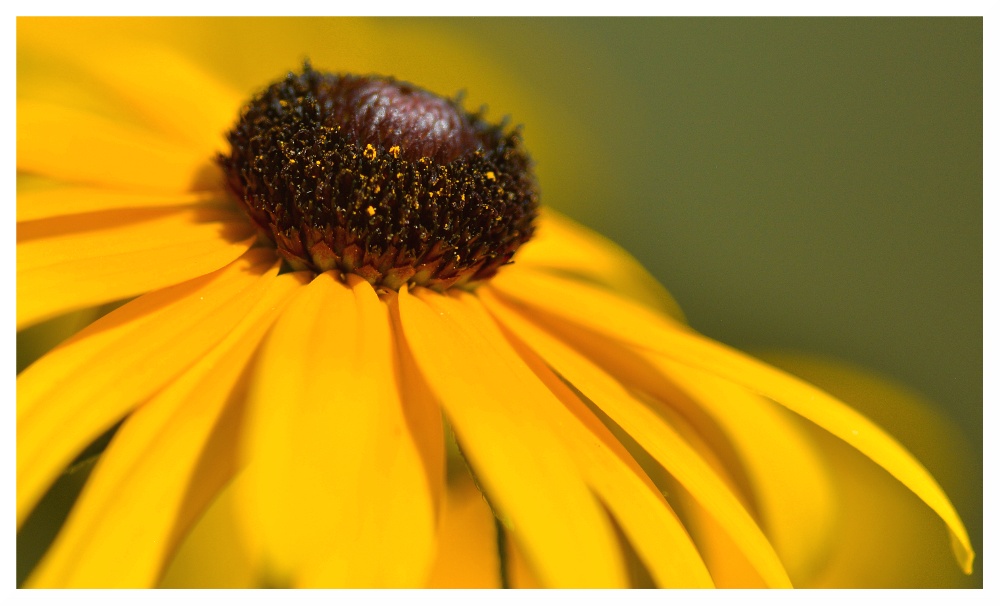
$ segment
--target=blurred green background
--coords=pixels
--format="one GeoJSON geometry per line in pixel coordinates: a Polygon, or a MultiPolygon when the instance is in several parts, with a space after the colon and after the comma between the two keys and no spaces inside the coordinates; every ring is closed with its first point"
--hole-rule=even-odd
{"type": "MultiPolygon", "coordinates": [[[[547,181],[550,158],[539,159],[544,201],[607,235],[638,257],[677,297],[694,327],[711,336],[744,348],[789,347],[839,356],[893,376],[939,402],[980,443],[982,420],[982,21],[974,19],[581,19],[557,20],[444,22],[439,29],[485,49],[494,61],[503,60],[527,90],[567,113],[601,152],[598,171],[571,176],[584,184],[586,195],[547,181]]],[[[527,139],[544,136],[545,124],[526,124],[527,139]]]]}
{"type": "MultiPolygon", "coordinates": [[[[137,21],[112,27],[140,40],[162,39],[194,57],[246,94],[310,57],[315,66],[332,71],[383,72],[446,94],[465,89],[467,107],[489,104],[491,118],[507,115],[523,126],[527,147],[533,152],[545,202],[622,244],[671,290],[698,331],[743,349],[790,348],[842,358],[900,381],[937,403],[965,431],[982,473],[983,25],[979,18],[851,19],[398,19],[357,22],[332,19],[285,19],[279,25],[264,19],[137,21]]],[[[968,486],[959,508],[982,554],[982,483],[968,486]]]]}
{"type": "MultiPolygon", "coordinates": [[[[935,402],[965,432],[982,471],[983,327],[983,36],[981,19],[836,19],[598,19],[433,21],[433,30],[458,38],[508,74],[530,99],[544,99],[551,115],[530,123],[512,108],[515,122],[524,121],[529,150],[535,139],[565,138],[574,144],[536,152],[544,202],[609,236],[634,254],[675,295],[695,329],[742,349],[793,349],[836,357],[896,379],[935,402]],[[594,157],[578,158],[583,145],[594,151],[594,157]]],[[[974,538],[982,535],[982,483],[955,497],[974,538]]]]}

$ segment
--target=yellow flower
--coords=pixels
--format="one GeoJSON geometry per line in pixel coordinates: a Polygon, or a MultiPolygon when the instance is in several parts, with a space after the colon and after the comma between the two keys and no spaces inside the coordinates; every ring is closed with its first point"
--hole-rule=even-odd
{"type": "MultiPolygon", "coordinates": [[[[179,54],[138,41],[154,23],[124,21],[136,39],[94,51],[72,21],[19,20],[17,316],[19,329],[74,311],[128,299],[20,373],[17,385],[17,515],[20,528],[57,477],[93,442],[120,423],[58,535],[27,585],[119,587],[173,585],[368,587],[475,586],[617,587],[806,586],[865,584],[836,568],[853,555],[840,535],[839,488],[825,458],[834,447],[800,419],[809,420],[891,474],[945,523],[960,567],[971,571],[973,552],[964,527],[947,497],[920,463],[876,424],[821,389],[691,331],[668,293],[620,248],[552,211],[541,212],[535,237],[517,251],[514,262],[474,289],[377,288],[355,273],[280,272],[281,259],[235,204],[214,161],[243,101],[216,74],[179,54]]],[[[363,24],[350,23],[337,43],[366,51],[378,45],[363,24]]],[[[212,27],[204,22],[171,21],[162,28],[212,27]]]]}

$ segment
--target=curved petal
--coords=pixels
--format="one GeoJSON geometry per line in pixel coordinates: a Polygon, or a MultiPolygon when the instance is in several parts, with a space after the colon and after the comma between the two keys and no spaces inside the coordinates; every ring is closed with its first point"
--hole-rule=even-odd
{"type": "MultiPolygon", "coordinates": [[[[71,27],[67,37],[78,37],[82,40],[73,54],[64,52],[68,44],[66,35],[41,35],[32,27],[22,27],[19,22],[19,61],[26,54],[31,62],[41,64],[19,72],[18,90],[22,97],[37,98],[79,109],[97,109],[122,121],[130,119],[157,130],[165,136],[199,150],[206,159],[225,147],[224,133],[235,120],[242,102],[241,96],[183,56],[169,48],[153,45],[145,41],[129,43],[128,51],[96,49],[71,27]],[[80,103],[80,97],[94,97],[92,103],[80,103]]],[[[54,24],[50,21],[47,25],[50,30],[54,24]]]]}
{"type": "Polygon", "coordinates": [[[947,497],[930,474],[894,439],[853,409],[819,389],[743,354],[700,335],[645,307],[602,290],[569,280],[554,279],[540,280],[522,272],[507,272],[503,281],[496,281],[496,286],[508,297],[541,312],[571,323],[580,329],[604,335],[633,347],[651,360],[663,357],[732,381],[769,398],[817,424],[863,453],[888,471],[924,501],[946,523],[952,539],[952,547],[960,566],[967,572],[971,571],[974,554],[965,527],[947,497]],[[561,303],[567,299],[575,302],[570,307],[561,303]]]}
{"type": "Polygon", "coordinates": [[[220,493],[183,539],[157,587],[169,589],[252,589],[261,587],[257,575],[259,556],[257,545],[249,543],[238,521],[240,509],[238,502],[246,477],[244,473],[238,473],[233,480],[222,489],[220,493]]]}
{"type": "MultiPolygon", "coordinates": [[[[982,568],[968,577],[950,563],[950,554],[938,547],[936,534],[918,531],[935,523],[934,514],[900,483],[889,481],[885,471],[837,440],[829,438],[813,428],[814,439],[824,447],[842,504],[836,548],[819,575],[809,580],[809,587],[909,587],[970,588],[983,586],[982,568]]],[[[982,478],[973,442],[934,405],[907,388],[849,364],[816,356],[785,352],[764,352],[761,358],[801,377],[843,399],[890,431],[916,455],[940,481],[960,511],[982,511],[982,478]]]]}
{"type": "Polygon", "coordinates": [[[165,48],[130,44],[128,53],[101,54],[82,52],[76,60],[81,69],[95,75],[99,82],[126,100],[139,114],[145,123],[155,127],[166,135],[172,135],[189,143],[209,158],[227,146],[223,135],[236,119],[243,100],[240,95],[177,53],[165,48]]]}
{"type": "MultiPolygon", "coordinates": [[[[937,521],[935,514],[901,484],[893,481],[886,473],[857,451],[826,434],[816,431],[815,441],[827,452],[841,502],[840,523],[836,529],[838,539],[823,566],[804,586],[814,588],[983,588],[982,578],[967,574],[953,563],[954,559],[948,550],[940,548],[941,539],[937,532],[927,532],[937,521]]],[[[969,473],[969,482],[982,482],[982,476],[969,473]]]]}
{"type": "Polygon", "coordinates": [[[825,564],[831,550],[837,542],[836,525],[840,515],[838,495],[826,462],[799,419],[794,418],[771,402],[731,382],[701,373],[692,373],[688,367],[665,361],[660,366],[666,376],[696,400],[720,424],[735,447],[747,473],[764,529],[795,585],[802,586],[825,564]]]}
{"type": "Polygon", "coordinates": [[[530,269],[574,275],[609,288],[616,292],[621,292],[651,307],[662,311],[683,322],[685,317],[678,304],[665,288],[642,267],[635,259],[615,243],[548,208],[541,208],[534,237],[518,250],[514,260],[519,269],[530,269]]]}
{"type": "Polygon", "coordinates": [[[213,274],[138,298],[102,318],[22,372],[17,379],[17,516],[19,525],[53,479],[81,449],[191,364],[225,336],[260,296],[279,269],[271,254],[262,252],[245,257],[213,274]]]}
{"type": "MultiPolygon", "coordinates": [[[[787,588],[791,585],[779,558],[766,538],[744,507],[715,473],[672,427],[645,406],[603,370],[570,348],[518,316],[490,297],[487,289],[479,295],[490,303],[490,309],[501,321],[540,354],[548,364],[577,389],[592,401],[681,483],[728,533],[770,586],[787,588]]],[[[679,562],[673,562],[673,566],[687,565],[694,550],[686,534],[674,532],[673,541],[685,549],[673,557],[684,558],[679,562]]],[[[643,554],[643,542],[634,544],[654,574],[656,570],[652,555],[643,554]]],[[[683,571],[697,580],[696,569],[683,571]]],[[[701,563],[695,551],[695,562],[701,563]]],[[[707,578],[707,573],[702,568],[701,574],[707,578]]]]}
{"type": "Polygon", "coordinates": [[[162,137],[104,118],[58,105],[19,99],[17,105],[17,170],[37,174],[66,182],[92,184],[147,192],[178,193],[201,189],[218,189],[223,182],[221,174],[205,151],[194,146],[186,147],[169,142],[162,137]]]}
{"type": "Polygon", "coordinates": [[[125,298],[188,280],[215,270],[231,262],[245,252],[254,242],[253,229],[244,218],[224,210],[200,209],[169,210],[138,209],[127,211],[113,211],[27,222],[18,224],[17,265],[17,306],[18,328],[65,312],[125,298]]]}
{"type": "Polygon", "coordinates": [[[744,552],[733,539],[728,530],[719,523],[716,517],[678,483],[668,478],[661,486],[672,495],[675,506],[682,517],[705,562],[717,587],[723,589],[765,589],[770,586],[761,576],[757,569],[744,552]]]}
{"type": "Polygon", "coordinates": [[[17,98],[76,110],[128,125],[143,131],[148,130],[123,100],[95,82],[93,77],[81,70],[79,65],[66,57],[65,34],[52,31],[53,20],[39,20],[37,24],[45,24],[40,28],[32,27],[22,18],[17,21],[17,63],[16,84],[17,98]],[[34,42],[45,39],[45,49],[34,42]]]}
{"type": "Polygon", "coordinates": [[[236,453],[243,410],[239,386],[247,381],[244,371],[263,336],[292,293],[307,280],[302,274],[285,274],[274,279],[236,326],[210,351],[170,385],[126,419],[103,454],[60,533],[27,585],[38,587],[153,587],[173,550],[192,523],[237,469],[236,453]]]}
{"type": "Polygon", "coordinates": [[[494,516],[483,496],[468,475],[464,474],[448,486],[438,533],[436,555],[426,583],[429,588],[467,588],[500,589],[500,565],[494,516]]]}
{"type": "MultiPolygon", "coordinates": [[[[578,426],[562,414],[553,414],[553,425],[572,435],[575,442],[573,450],[587,476],[588,483],[613,515],[624,534],[639,555],[659,588],[713,588],[712,580],[697,550],[680,521],[652,482],[608,430],[535,352],[522,342],[515,340],[514,345],[523,360],[583,425],[578,426]],[[596,436],[606,448],[594,448],[596,436]]],[[[549,413],[563,412],[557,408],[549,413]]]]}
{"type": "Polygon", "coordinates": [[[90,187],[58,186],[43,188],[23,188],[19,186],[17,198],[17,223],[66,215],[75,215],[110,210],[145,208],[182,207],[225,200],[225,195],[218,192],[204,192],[165,194],[156,194],[125,192],[90,187]]]}
{"type": "MultiPolygon", "coordinates": [[[[436,512],[435,478],[429,478],[416,433],[426,428],[414,426],[399,388],[396,353],[387,309],[367,282],[352,278],[350,289],[325,273],[309,284],[276,324],[263,347],[251,391],[245,454],[248,458],[247,531],[258,534],[264,549],[266,580],[278,585],[337,587],[414,587],[423,583],[433,558],[436,512]]],[[[443,438],[434,446],[443,452],[443,438]]],[[[443,480],[444,470],[439,468],[436,475],[443,480]]]]}
{"type": "Polygon", "coordinates": [[[513,536],[507,536],[505,540],[504,551],[506,559],[507,586],[512,589],[545,589],[532,569],[517,538],[513,536]]]}
{"type": "Polygon", "coordinates": [[[524,366],[513,365],[495,350],[495,341],[482,332],[496,329],[465,302],[419,289],[417,297],[402,289],[397,298],[400,325],[419,368],[442,404],[468,460],[490,500],[511,532],[516,535],[545,586],[567,587],[622,586],[627,582],[613,528],[581,477],[567,445],[544,416],[535,409],[535,404],[554,397],[524,366]]]}
{"type": "MultiPolygon", "coordinates": [[[[695,399],[666,378],[661,370],[625,345],[599,334],[580,331],[573,332],[572,339],[564,338],[558,330],[561,320],[533,314],[523,315],[577,353],[586,355],[593,363],[631,393],[633,399],[641,399],[643,404],[664,418],[666,422],[684,435],[689,444],[712,468],[719,478],[750,513],[755,516],[756,507],[743,464],[723,430],[695,399]]],[[[478,291],[484,300],[493,300],[496,292],[490,285],[478,291]]],[[[508,304],[512,310],[521,308],[508,304]]]]}
{"type": "Polygon", "coordinates": [[[48,352],[83,329],[101,316],[111,310],[101,306],[83,309],[59,315],[49,320],[32,325],[16,332],[16,362],[18,374],[48,352]]]}

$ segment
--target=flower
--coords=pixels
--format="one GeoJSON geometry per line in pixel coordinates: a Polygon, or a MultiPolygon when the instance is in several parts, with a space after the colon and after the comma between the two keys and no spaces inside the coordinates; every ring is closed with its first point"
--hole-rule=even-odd
{"type": "MultiPolygon", "coordinates": [[[[622,249],[554,212],[542,210],[535,235],[506,266],[472,290],[375,283],[351,271],[320,273],[314,264],[281,274],[282,260],[228,193],[213,160],[241,104],[238,96],[199,66],[165,50],[135,46],[113,58],[57,57],[75,68],[18,86],[18,327],[25,327],[64,313],[130,298],[27,368],[17,379],[17,502],[20,527],[47,489],[87,446],[120,423],[55,541],[27,583],[33,586],[149,586],[194,574],[216,555],[204,545],[228,531],[226,561],[246,564],[232,584],[343,587],[495,584],[498,566],[509,584],[577,587],[759,585],[776,587],[822,583],[825,559],[836,546],[835,488],[824,462],[824,443],[786,410],[816,424],[892,474],[946,523],[960,566],[968,572],[974,556],[962,522],[930,474],[893,438],[841,401],[812,385],[693,332],[668,294],[622,249]],[[504,558],[488,559],[499,541],[504,558]]],[[[59,43],[43,20],[19,26],[19,43],[58,55],[59,43]]]]}

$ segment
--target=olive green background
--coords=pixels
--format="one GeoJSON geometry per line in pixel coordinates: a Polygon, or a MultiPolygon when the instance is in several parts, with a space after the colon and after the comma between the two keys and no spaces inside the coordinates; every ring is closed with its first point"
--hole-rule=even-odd
{"type": "MultiPolygon", "coordinates": [[[[575,175],[585,189],[569,191],[559,180],[547,183],[550,158],[538,158],[544,201],[609,236],[634,254],[677,298],[692,325],[705,334],[747,350],[789,348],[847,360],[897,380],[932,400],[962,427],[981,463],[983,432],[983,46],[982,20],[949,18],[879,19],[596,19],[447,21],[435,25],[501,62],[530,93],[564,110],[600,149],[599,170],[575,175]]],[[[959,507],[978,548],[977,575],[982,571],[982,512],[959,507]]],[[[982,504],[981,483],[954,500],[982,504]]],[[[546,129],[546,124],[525,124],[528,145],[546,129]]]]}
{"type": "MultiPolygon", "coordinates": [[[[676,296],[694,328],[743,348],[789,347],[842,357],[895,377],[938,402],[981,443],[982,393],[982,20],[973,19],[576,19],[572,20],[474,20],[440,23],[441,30],[464,38],[503,61],[529,91],[572,114],[602,150],[600,172],[576,175],[590,195],[571,198],[545,182],[547,165],[539,164],[544,201],[607,235],[638,257],[676,296]]],[[[526,124],[528,144],[546,126],[526,124]]]]}
{"type": "MultiPolygon", "coordinates": [[[[354,26],[340,20],[283,20],[298,42],[268,35],[274,22],[258,19],[207,21],[174,20],[171,42],[247,94],[308,56],[323,70],[383,71],[448,95],[465,88],[468,107],[489,103],[491,118],[506,115],[524,126],[526,144],[536,158],[544,202],[609,236],[636,256],[677,298],[692,325],[705,334],[744,349],[790,348],[842,358],[899,380],[937,403],[965,431],[982,471],[983,339],[983,189],[983,32],[981,19],[403,19],[374,21],[352,47],[344,39],[354,26]]],[[[982,484],[967,486],[973,509],[959,507],[982,556],[982,484]]],[[[134,22],[136,39],[161,37],[162,23],[134,22]]]]}

